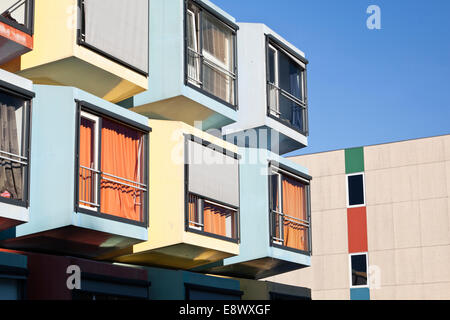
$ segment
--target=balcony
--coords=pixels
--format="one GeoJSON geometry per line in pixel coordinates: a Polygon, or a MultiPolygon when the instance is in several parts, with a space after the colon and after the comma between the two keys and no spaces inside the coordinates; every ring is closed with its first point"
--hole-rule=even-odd
{"type": "Polygon", "coordinates": [[[267,149],[277,154],[285,154],[308,145],[307,138],[309,133],[308,118],[307,75],[307,61],[303,53],[263,24],[239,23],[238,45],[239,67],[240,72],[239,85],[242,89],[239,93],[239,106],[237,122],[223,128],[223,135],[232,140],[236,140],[239,146],[244,147],[267,149]],[[248,137],[254,133],[258,138],[248,141],[248,137]]]}
{"type": "Polygon", "coordinates": [[[0,231],[10,228],[28,221],[29,217],[29,173],[30,155],[29,151],[30,135],[30,128],[31,100],[34,96],[32,89],[32,83],[28,80],[19,77],[2,70],[0,70],[0,231]]]}
{"type": "Polygon", "coordinates": [[[194,270],[217,275],[251,279],[260,279],[310,266],[311,254],[310,211],[310,197],[309,186],[311,178],[307,173],[306,169],[279,156],[269,151],[260,149],[241,149],[242,159],[240,164],[241,224],[241,229],[245,231],[240,236],[240,255],[197,268],[194,270]]]}
{"type": "Polygon", "coordinates": [[[148,15],[149,9],[147,0],[138,0],[130,2],[119,1],[69,0],[54,1],[50,0],[40,0],[35,3],[35,19],[34,31],[35,45],[33,51],[15,59],[3,66],[6,70],[16,73],[31,80],[36,84],[53,85],[76,87],[109,101],[116,103],[148,89],[148,31],[148,15]]]}
{"type": "Polygon", "coordinates": [[[236,44],[237,26],[234,18],[207,0],[155,0],[150,2],[150,54],[149,59],[151,74],[149,78],[149,90],[127,100],[121,102],[120,105],[154,119],[182,121],[194,127],[196,121],[201,121],[203,130],[214,128],[220,128],[235,121],[238,106],[237,93],[237,55],[236,44]]]}
{"type": "Polygon", "coordinates": [[[34,217],[27,223],[8,230],[2,236],[2,245],[11,249],[45,251],[89,257],[93,257],[147,240],[148,208],[148,174],[144,165],[148,158],[148,137],[150,129],[147,125],[147,119],[75,88],[35,85],[36,97],[33,102],[31,157],[33,164],[30,171],[29,214],[34,217]]]}
{"type": "Polygon", "coordinates": [[[150,187],[152,191],[149,201],[150,209],[148,241],[100,257],[101,259],[125,263],[173,268],[186,270],[239,254],[240,228],[239,171],[239,158],[237,147],[207,133],[181,122],[162,120],[150,120],[149,124],[154,130],[150,137],[150,143],[156,152],[150,153],[150,187]]]}
{"type": "Polygon", "coordinates": [[[33,36],[34,14],[34,0],[3,0],[0,4],[0,65],[4,64],[19,56],[28,52],[33,49],[33,36]]]}

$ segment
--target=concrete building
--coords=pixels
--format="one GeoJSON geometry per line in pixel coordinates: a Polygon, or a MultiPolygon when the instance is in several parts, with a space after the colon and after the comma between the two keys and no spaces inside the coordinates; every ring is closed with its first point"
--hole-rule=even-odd
{"type": "Polygon", "coordinates": [[[450,299],[450,135],[441,136],[326,152],[295,157],[290,160],[308,167],[313,178],[311,184],[312,262],[310,268],[283,274],[269,278],[273,281],[312,288],[312,299],[369,299],[373,300],[410,299],[450,299]]]}

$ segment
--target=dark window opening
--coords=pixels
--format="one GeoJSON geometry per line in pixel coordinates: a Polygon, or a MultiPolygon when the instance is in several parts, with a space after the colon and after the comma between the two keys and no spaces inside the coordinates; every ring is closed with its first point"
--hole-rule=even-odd
{"type": "Polygon", "coordinates": [[[267,84],[268,106],[268,112],[272,117],[304,134],[308,134],[307,104],[306,85],[306,66],[296,58],[287,53],[281,48],[269,40],[267,50],[267,84]]]}
{"type": "Polygon", "coordinates": [[[360,175],[356,175],[348,176],[348,200],[349,206],[363,205],[365,204],[364,193],[364,178],[362,174],[358,174],[360,175]]]}
{"type": "Polygon", "coordinates": [[[360,255],[352,255],[351,258],[352,281],[352,286],[363,286],[367,285],[367,256],[366,254],[362,254],[360,255]]]}

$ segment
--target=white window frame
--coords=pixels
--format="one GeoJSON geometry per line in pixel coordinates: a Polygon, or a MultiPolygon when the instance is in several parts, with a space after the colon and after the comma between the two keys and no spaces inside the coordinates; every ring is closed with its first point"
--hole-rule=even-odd
{"type": "MultiPolygon", "coordinates": [[[[272,168],[272,174],[277,176],[278,190],[278,211],[279,213],[283,213],[283,205],[282,198],[283,200],[282,180],[282,176],[279,172],[274,170],[276,168],[272,168]]],[[[279,230],[278,230],[280,237],[283,236],[283,216],[280,214],[278,214],[278,222],[279,230]]],[[[272,238],[272,242],[275,244],[280,245],[284,245],[284,241],[282,241],[275,239],[273,234],[272,238]]],[[[273,190],[271,190],[272,195],[273,194],[273,190]]]]}
{"type": "MultiPolygon", "coordinates": [[[[100,133],[99,126],[99,117],[81,110],[80,115],[80,119],[84,118],[90,121],[94,122],[95,126],[94,133],[94,145],[95,143],[94,150],[94,166],[93,170],[99,171],[98,157],[99,151],[99,137],[100,133]]],[[[94,203],[98,204],[98,183],[99,175],[98,172],[95,176],[95,181],[94,185],[95,187],[93,191],[94,193],[94,203]]],[[[97,212],[99,211],[99,207],[91,207],[79,202],[80,200],[78,198],[78,203],[79,207],[85,209],[97,212]]]]}
{"type": "Polygon", "coordinates": [[[358,252],[360,253],[355,253],[349,254],[349,270],[350,278],[349,280],[350,284],[350,288],[368,288],[370,287],[369,270],[369,257],[368,252],[358,252]],[[352,271],[352,257],[355,256],[359,256],[361,255],[365,255],[366,257],[366,285],[353,285],[352,276],[353,272],[352,271]]]}
{"type": "MultiPolygon", "coordinates": [[[[190,36],[193,36],[194,44],[194,48],[190,48],[188,44],[187,48],[192,50],[199,54],[198,49],[197,33],[196,16],[197,14],[195,13],[191,10],[187,9],[188,24],[192,24],[192,30],[193,34],[190,36]]],[[[196,73],[197,82],[188,76],[188,81],[194,85],[199,87],[201,85],[200,72],[200,66],[201,62],[200,55],[198,57],[198,63],[196,67],[192,66],[188,63],[187,69],[188,75],[191,73],[196,73]]],[[[189,57],[189,52],[188,55],[189,57]]]]}
{"type": "Polygon", "coordinates": [[[347,208],[354,208],[365,207],[366,205],[366,193],[365,176],[365,172],[359,172],[357,173],[347,174],[345,180],[346,178],[346,202],[347,208]],[[348,181],[350,176],[359,176],[357,175],[362,175],[363,181],[363,197],[364,199],[363,204],[353,205],[349,205],[350,201],[349,196],[350,196],[349,191],[349,183],[348,181]]]}
{"type": "MultiPolygon", "coordinates": [[[[270,107],[270,112],[273,116],[278,117],[280,117],[279,100],[279,89],[278,91],[279,85],[279,71],[278,73],[279,67],[279,60],[278,54],[279,52],[277,48],[276,48],[271,44],[268,45],[268,50],[270,50],[274,51],[274,83],[268,82],[275,86],[275,110],[271,109],[270,107]]],[[[270,98],[270,94],[268,91],[269,98],[268,101],[270,98]]]]}

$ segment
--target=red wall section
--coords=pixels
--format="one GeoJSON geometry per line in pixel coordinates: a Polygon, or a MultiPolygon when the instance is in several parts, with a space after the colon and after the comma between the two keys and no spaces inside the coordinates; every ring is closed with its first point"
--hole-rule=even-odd
{"type": "Polygon", "coordinates": [[[347,209],[348,231],[348,241],[349,253],[368,252],[367,235],[367,222],[366,207],[359,207],[357,208],[351,208],[347,209]]]}

